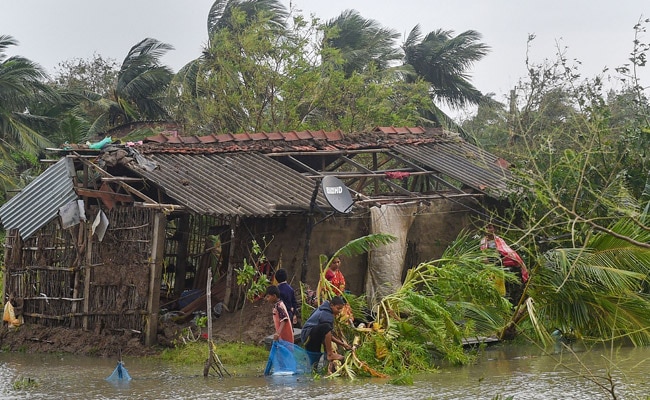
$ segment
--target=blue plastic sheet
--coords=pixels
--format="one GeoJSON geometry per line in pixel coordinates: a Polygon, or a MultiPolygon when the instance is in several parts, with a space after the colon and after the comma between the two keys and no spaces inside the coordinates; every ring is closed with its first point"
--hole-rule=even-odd
{"type": "Polygon", "coordinates": [[[122,361],[119,361],[116,367],[113,372],[106,380],[111,381],[129,381],[132,379],[126,368],[124,366],[122,361]]]}
{"type": "Polygon", "coordinates": [[[309,355],[305,349],[295,344],[281,340],[273,341],[270,352],[264,375],[283,375],[306,374],[311,373],[312,369],[309,355]]]}

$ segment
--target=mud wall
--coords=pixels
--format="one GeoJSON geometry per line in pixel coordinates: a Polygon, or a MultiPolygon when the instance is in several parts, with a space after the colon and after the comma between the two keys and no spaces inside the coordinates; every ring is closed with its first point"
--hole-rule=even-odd
{"type": "Polygon", "coordinates": [[[470,208],[477,208],[472,199],[453,201],[443,200],[432,202],[429,206],[422,205],[418,208],[418,213],[411,227],[407,237],[408,248],[405,263],[405,269],[416,266],[422,262],[440,258],[446,248],[457,236],[461,230],[470,227],[470,217],[473,213],[470,208]]]}
{"type": "MultiPolygon", "coordinates": [[[[407,249],[403,271],[424,261],[439,258],[449,243],[454,240],[459,232],[469,225],[471,212],[469,207],[463,205],[463,201],[468,204],[474,200],[449,201],[445,200],[436,200],[427,205],[421,203],[417,209],[415,219],[407,235],[407,249]]],[[[280,265],[287,270],[289,280],[295,289],[299,287],[306,237],[307,219],[303,216],[292,216],[287,218],[263,219],[247,222],[246,230],[253,231],[258,235],[264,235],[270,243],[265,253],[274,266],[280,265]]],[[[368,211],[344,216],[330,217],[316,224],[312,231],[306,278],[306,283],[313,288],[317,285],[319,270],[319,255],[332,253],[352,240],[368,234],[370,230],[370,217],[368,211]]],[[[368,266],[368,258],[366,254],[352,257],[343,257],[341,269],[346,278],[347,288],[354,294],[364,293],[368,266]]]]}
{"type": "MultiPolygon", "coordinates": [[[[300,281],[306,241],[307,217],[303,216],[292,216],[284,218],[260,219],[243,222],[242,232],[248,232],[259,241],[262,236],[268,245],[265,253],[275,268],[279,266],[287,270],[289,282],[297,289],[300,281]]],[[[315,225],[312,231],[307,262],[306,282],[310,287],[315,288],[318,280],[320,270],[319,263],[319,255],[333,253],[351,240],[368,234],[368,219],[365,213],[361,215],[343,217],[333,216],[319,222],[315,225]]],[[[356,294],[362,293],[367,263],[365,255],[352,257],[345,257],[343,261],[342,270],[346,278],[348,289],[356,294]]],[[[234,260],[237,268],[240,263],[241,256],[234,260]]],[[[245,238],[242,245],[248,245],[245,238]]]]}

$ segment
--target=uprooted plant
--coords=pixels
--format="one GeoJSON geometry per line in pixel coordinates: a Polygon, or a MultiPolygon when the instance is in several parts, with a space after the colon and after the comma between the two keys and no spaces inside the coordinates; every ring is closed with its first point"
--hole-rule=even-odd
{"type": "MultiPolygon", "coordinates": [[[[432,370],[442,363],[463,364],[470,362],[471,356],[463,350],[463,338],[494,334],[505,324],[511,312],[511,304],[499,294],[491,278],[499,272],[495,266],[485,262],[485,254],[479,250],[478,245],[465,235],[460,236],[447,250],[441,259],[421,264],[409,270],[401,288],[383,299],[373,307],[372,321],[368,321],[368,326],[355,327],[340,321],[337,325],[337,333],[353,344],[351,351],[331,376],[375,376],[382,375],[401,376],[410,372],[432,370]]],[[[365,314],[358,308],[363,306],[364,300],[346,293],[345,297],[353,310],[354,317],[365,314]]]]}

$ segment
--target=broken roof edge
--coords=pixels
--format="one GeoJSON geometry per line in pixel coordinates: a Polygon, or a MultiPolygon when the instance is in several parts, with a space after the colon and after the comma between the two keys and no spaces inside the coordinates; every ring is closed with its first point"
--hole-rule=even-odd
{"type": "Polygon", "coordinates": [[[340,130],[330,131],[319,130],[315,131],[307,130],[303,131],[246,133],[197,136],[179,136],[175,134],[161,134],[144,139],[137,147],[142,154],[163,153],[207,154],[218,153],[255,152],[270,154],[281,152],[314,152],[351,151],[373,149],[387,149],[400,144],[411,144],[415,145],[423,143],[464,140],[458,135],[439,128],[407,127],[382,127],[378,126],[368,131],[360,132],[344,133],[340,130]]]}
{"type": "Polygon", "coordinates": [[[73,178],[75,174],[71,159],[64,157],[49,167],[35,179],[26,186],[17,194],[0,207],[0,219],[4,228],[8,231],[17,228],[23,240],[28,238],[39,229],[57,216],[60,207],[79,198],[74,190],[73,178]]]}

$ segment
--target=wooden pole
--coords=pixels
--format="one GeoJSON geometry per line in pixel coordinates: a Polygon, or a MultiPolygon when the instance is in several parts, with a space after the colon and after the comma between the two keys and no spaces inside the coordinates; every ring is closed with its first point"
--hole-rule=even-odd
{"type": "Polygon", "coordinates": [[[211,344],[212,340],[212,309],[211,294],[212,278],[212,274],[211,269],[208,269],[207,273],[206,296],[207,307],[206,309],[207,313],[207,317],[208,341],[210,348],[210,352],[212,352],[212,348],[211,344]]]}
{"type": "MultiPolygon", "coordinates": [[[[93,236],[91,230],[92,229],[91,224],[84,224],[87,238],[86,243],[85,265],[83,267],[84,286],[83,301],[83,308],[82,327],[86,332],[88,329],[88,319],[90,304],[90,294],[91,276],[93,271],[91,266],[92,264],[92,256],[93,236]]],[[[97,212],[101,212],[100,208],[97,212]]]]}
{"type": "MultiPolygon", "coordinates": [[[[231,235],[229,247],[229,253],[227,270],[226,277],[226,288],[223,302],[229,307],[232,293],[234,269],[234,263],[235,247],[238,242],[235,237],[238,235],[239,218],[237,215],[231,222],[231,235]]],[[[234,309],[237,307],[233,307],[233,311],[234,309]]]]}
{"type": "Polygon", "coordinates": [[[187,266],[188,250],[190,222],[190,214],[182,214],[179,219],[176,232],[174,236],[177,237],[177,244],[178,242],[175,274],[174,289],[174,295],[180,297],[185,288],[187,266]]]}
{"type": "MultiPolygon", "coordinates": [[[[7,289],[7,276],[10,272],[13,266],[11,262],[6,263],[4,271],[2,275],[2,283],[1,281],[2,289],[2,298],[0,299],[3,305],[8,296],[7,289]]],[[[18,237],[18,229],[8,230],[4,243],[4,259],[9,260],[11,259],[10,255],[11,251],[9,246],[7,246],[7,239],[14,234],[16,238],[18,237]]],[[[13,239],[12,243],[15,245],[17,239],[13,239]]]]}
{"type": "Polygon", "coordinates": [[[147,305],[147,323],[145,327],[145,346],[151,346],[157,343],[158,316],[160,301],[160,293],[162,270],[162,265],[164,256],[166,216],[163,212],[156,212],[154,218],[154,223],[152,237],[152,247],[150,257],[150,271],[149,294],[147,305]]]}
{"type": "Polygon", "coordinates": [[[215,371],[220,377],[224,377],[225,374],[230,375],[221,362],[215,351],[215,346],[212,340],[212,305],[211,298],[212,276],[211,269],[208,269],[207,274],[206,295],[207,317],[207,339],[209,350],[209,355],[204,365],[203,376],[207,377],[211,369],[215,371]]]}

